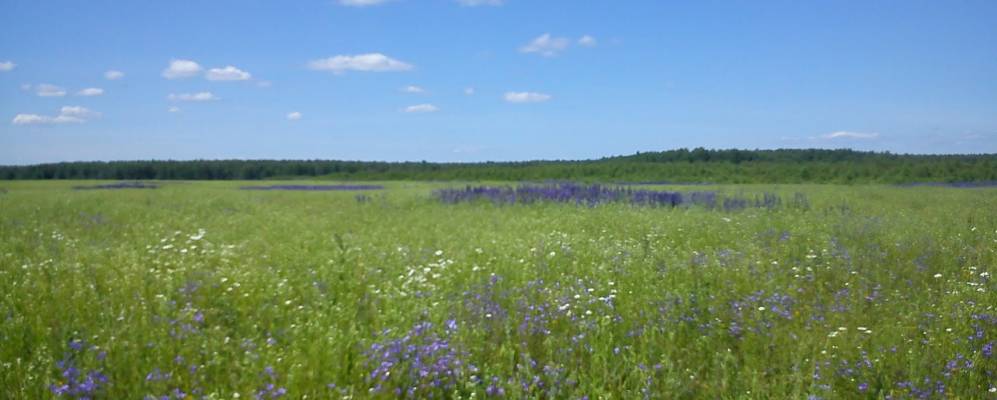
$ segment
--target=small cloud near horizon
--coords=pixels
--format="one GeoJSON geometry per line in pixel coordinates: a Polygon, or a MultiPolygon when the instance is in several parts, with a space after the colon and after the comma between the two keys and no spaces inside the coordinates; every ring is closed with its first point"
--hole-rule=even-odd
{"type": "Polygon", "coordinates": [[[337,74],[341,74],[347,71],[374,72],[386,72],[409,71],[415,67],[410,64],[397,60],[380,53],[366,53],[368,54],[350,55],[338,55],[323,59],[314,60],[308,63],[308,68],[317,71],[329,71],[337,74]]]}
{"type": "Polygon", "coordinates": [[[865,133],[861,132],[841,131],[838,131],[830,133],[821,136],[821,138],[826,139],[839,139],[843,138],[850,139],[874,139],[879,137],[879,133],[865,133]]]}
{"type": "Polygon", "coordinates": [[[548,94],[535,92],[507,92],[503,95],[506,102],[513,103],[531,103],[546,102],[552,98],[552,96],[548,94]]]}
{"type": "Polygon", "coordinates": [[[53,124],[84,123],[91,119],[100,117],[101,113],[93,111],[81,106],[63,106],[60,110],[59,114],[55,116],[51,116],[23,113],[16,114],[11,123],[14,125],[44,125],[53,124]]]}
{"type": "Polygon", "coordinates": [[[420,104],[406,107],[403,111],[407,113],[429,113],[439,111],[439,108],[431,104],[420,104]]]}

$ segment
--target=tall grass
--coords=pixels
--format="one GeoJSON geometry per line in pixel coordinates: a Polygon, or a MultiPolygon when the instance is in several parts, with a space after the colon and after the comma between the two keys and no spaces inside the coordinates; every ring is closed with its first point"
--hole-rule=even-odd
{"type": "Polygon", "coordinates": [[[989,398],[996,396],[997,286],[997,190],[868,186],[697,186],[694,190],[717,189],[724,193],[806,193],[809,208],[752,208],[731,212],[700,207],[652,208],[617,203],[588,207],[569,204],[494,205],[489,203],[443,204],[430,195],[447,184],[390,183],[379,193],[319,192],[239,191],[240,182],[167,183],[155,190],[72,191],[80,182],[5,182],[0,207],[0,398],[396,398],[989,398]]]}

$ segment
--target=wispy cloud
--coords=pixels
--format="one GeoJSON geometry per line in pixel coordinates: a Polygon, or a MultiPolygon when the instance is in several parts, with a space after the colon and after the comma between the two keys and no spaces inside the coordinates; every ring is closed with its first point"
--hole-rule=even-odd
{"type": "Polygon", "coordinates": [[[506,102],[513,103],[534,103],[549,101],[553,96],[547,94],[535,92],[507,92],[503,95],[506,102]]]}
{"type": "Polygon", "coordinates": [[[427,113],[439,111],[439,108],[431,104],[418,104],[420,105],[415,105],[407,107],[402,110],[407,113],[427,113]]]}
{"type": "Polygon", "coordinates": [[[122,72],[117,70],[109,70],[104,73],[104,75],[105,79],[110,80],[117,80],[121,79],[126,75],[122,72]]]}
{"type": "Polygon", "coordinates": [[[18,114],[12,119],[12,124],[17,125],[36,125],[57,124],[84,123],[91,119],[99,117],[100,113],[92,111],[84,107],[78,106],[65,106],[60,109],[60,113],[56,116],[52,116],[33,114],[18,114]]]}
{"type": "Polygon", "coordinates": [[[464,94],[470,96],[475,94],[476,93],[476,89],[473,87],[468,87],[464,89],[464,94]]]}
{"type": "Polygon", "coordinates": [[[198,102],[201,102],[218,100],[219,98],[210,92],[199,92],[197,93],[191,93],[171,94],[167,96],[167,99],[171,101],[198,102]]]}
{"type": "Polygon", "coordinates": [[[213,68],[208,70],[205,76],[206,80],[217,81],[242,81],[251,79],[251,74],[236,67],[230,65],[223,68],[213,68]]]}
{"type": "Polygon", "coordinates": [[[9,60],[7,61],[0,62],[0,72],[4,72],[11,71],[16,68],[16,64],[9,60]]]}
{"type": "Polygon", "coordinates": [[[504,0],[456,0],[460,5],[469,7],[482,6],[500,6],[504,4],[504,0]]]}
{"type": "Polygon", "coordinates": [[[40,84],[35,87],[35,92],[37,96],[44,97],[60,97],[65,96],[67,92],[64,88],[55,85],[49,84],[40,84]]]}
{"type": "Polygon", "coordinates": [[[85,88],[76,93],[77,96],[91,97],[96,96],[100,96],[104,94],[104,90],[101,88],[85,88]]]}
{"type": "Polygon", "coordinates": [[[414,68],[412,65],[392,58],[380,53],[367,53],[369,54],[351,55],[339,55],[332,57],[312,61],[307,64],[309,69],[321,71],[329,71],[338,74],[348,71],[378,72],[407,71],[414,68]]]}
{"type": "Polygon", "coordinates": [[[303,117],[302,113],[295,111],[296,112],[291,112],[286,115],[286,118],[291,121],[295,121],[299,120],[303,117]]]}
{"type": "Polygon", "coordinates": [[[589,35],[585,35],[578,39],[577,44],[584,47],[595,47],[597,44],[597,40],[592,36],[589,35]]]}
{"type": "Polygon", "coordinates": [[[837,131],[835,132],[829,133],[821,136],[821,138],[826,139],[874,139],[879,137],[879,133],[865,133],[861,132],[841,131],[837,131]]]}
{"type": "Polygon", "coordinates": [[[204,69],[195,61],[179,59],[175,59],[170,62],[168,67],[162,71],[162,76],[167,79],[176,79],[192,77],[200,74],[204,69]]]}
{"type": "Polygon", "coordinates": [[[536,53],[546,57],[553,57],[568,48],[571,42],[568,38],[562,37],[553,37],[548,33],[541,35],[519,49],[523,53],[536,53]]]}
{"type": "Polygon", "coordinates": [[[407,93],[416,94],[423,93],[426,91],[421,87],[413,85],[409,85],[401,89],[402,92],[407,93]]]}
{"type": "Polygon", "coordinates": [[[167,110],[168,112],[173,113],[177,113],[181,111],[181,110],[179,107],[175,106],[170,106],[167,110]]]}

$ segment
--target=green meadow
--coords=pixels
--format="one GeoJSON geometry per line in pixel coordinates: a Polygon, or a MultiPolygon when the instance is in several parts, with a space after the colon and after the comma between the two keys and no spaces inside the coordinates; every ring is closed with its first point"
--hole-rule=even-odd
{"type": "Polygon", "coordinates": [[[4,181],[0,189],[0,398],[183,399],[367,398],[518,399],[816,399],[997,398],[997,283],[997,188],[812,185],[643,186],[679,192],[713,190],[726,196],[774,193],[786,200],[805,195],[806,206],[754,207],[732,210],[699,206],[648,207],[625,204],[582,205],[557,203],[498,205],[486,200],[448,205],[433,197],[434,190],[462,183],[386,182],[384,191],[239,191],[246,182],[162,182],[158,189],[72,190],[95,181],[4,181]]]}

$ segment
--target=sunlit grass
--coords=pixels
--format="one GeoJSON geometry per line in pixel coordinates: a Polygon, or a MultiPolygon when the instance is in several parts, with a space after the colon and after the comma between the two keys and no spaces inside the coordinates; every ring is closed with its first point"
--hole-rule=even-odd
{"type": "Polygon", "coordinates": [[[810,208],[747,209],[731,213],[699,207],[652,208],[613,203],[592,207],[567,204],[495,205],[484,202],[449,205],[434,200],[430,193],[449,184],[390,183],[359,202],[355,192],[241,191],[244,182],[165,182],[160,189],[73,191],[82,182],[4,182],[0,202],[0,391],[1,398],[69,398],[92,393],[95,398],[254,398],[396,398],[775,398],[993,397],[997,361],[991,351],[997,336],[997,297],[992,276],[997,266],[997,190],[871,186],[660,186],[668,190],[718,190],[724,194],[805,193],[810,208]]]}

